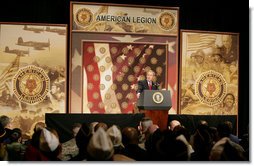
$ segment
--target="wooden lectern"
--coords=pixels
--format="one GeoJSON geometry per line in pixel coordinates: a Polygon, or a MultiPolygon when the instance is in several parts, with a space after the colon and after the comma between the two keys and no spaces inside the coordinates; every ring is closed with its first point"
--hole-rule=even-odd
{"type": "Polygon", "coordinates": [[[141,94],[138,100],[137,106],[140,110],[144,110],[145,116],[149,117],[152,119],[153,123],[158,125],[159,126],[161,130],[163,130],[167,129],[168,121],[168,112],[172,106],[170,91],[164,90],[144,90],[141,94]]]}

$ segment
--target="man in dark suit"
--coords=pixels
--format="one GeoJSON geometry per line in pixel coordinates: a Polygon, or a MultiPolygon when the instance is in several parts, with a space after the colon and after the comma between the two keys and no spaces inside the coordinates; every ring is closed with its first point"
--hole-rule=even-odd
{"type": "Polygon", "coordinates": [[[137,98],[139,98],[140,94],[145,90],[157,90],[159,89],[159,85],[158,83],[153,81],[155,74],[155,72],[151,70],[149,70],[146,75],[146,79],[144,80],[138,81],[138,87],[137,94],[137,98]]]}

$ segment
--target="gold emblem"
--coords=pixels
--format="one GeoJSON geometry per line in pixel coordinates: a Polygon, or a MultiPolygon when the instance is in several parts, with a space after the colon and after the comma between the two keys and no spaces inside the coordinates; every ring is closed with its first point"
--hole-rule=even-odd
{"type": "Polygon", "coordinates": [[[112,91],[113,90],[116,90],[117,89],[117,85],[113,83],[111,86],[112,91]]]}
{"type": "Polygon", "coordinates": [[[93,76],[93,80],[96,81],[98,81],[100,78],[98,74],[94,74],[93,76]]]}
{"type": "Polygon", "coordinates": [[[126,102],[122,102],[121,106],[124,110],[125,109],[128,107],[128,103],[126,102]]]}
{"type": "Polygon", "coordinates": [[[92,53],[94,52],[94,48],[91,46],[90,45],[87,49],[87,52],[91,54],[92,53]]]}
{"type": "Polygon", "coordinates": [[[129,57],[128,59],[128,63],[131,65],[134,61],[134,58],[133,57],[129,57]]]}
{"type": "Polygon", "coordinates": [[[140,48],[136,48],[134,49],[134,53],[137,57],[141,52],[140,48]]]}
{"type": "Polygon", "coordinates": [[[140,65],[141,64],[145,64],[146,63],[146,59],[143,57],[142,56],[139,60],[140,65]]]}
{"type": "Polygon", "coordinates": [[[94,89],[93,88],[93,84],[92,83],[88,83],[87,89],[88,88],[90,90],[94,89]]]}
{"type": "Polygon", "coordinates": [[[219,73],[212,70],[202,73],[196,81],[195,86],[195,92],[201,102],[210,106],[213,106],[218,104],[221,103],[227,92],[227,88],[226,84],[227,84],[223,76],[219,73]]]}
{"type": "Polygon", "coordinates": [[[126,73],[129,71],[128,65],[127,67],[126,65],[122,67],[122,71],[126,73]]]}
{"type": "Polygon", "coordinates": [[[164,97],[162,93],[160,92],[155,92],[152,97],[154,102],[158,104],[162,103],[164,99],[164,97]]]}
{"type": "Polygon", "coordinates": [[[123,96],[122,97],[122,93],[117,93],[116,96],[118,100],[121,100],[123,96]]]}
{"type": "Polygon", "coordinates": [[[116,54],[118,52],[118,48],[116,47],[112,47],[110,50],[112,54],[116,54]]]}
{"type": "Polygon", "coordinates": [[[109,63],[111,62],[111,58],[110,57],[106,57],[105,60],[108,64],[109,63]]]}
{"type": "Polygon", "coordinates": [[[117,70],[117,68],[114,64],[111,68],[112,73],[113,72],[116,72],[117,70]]]}
{"type": "Polygon", "coordinates": [[[110,81],[111,80],[111,76],[110,75],[106,75],[105,78],[106,81],[110,81]]]}
{"type": "Polygon", "coordinates": [[[99,97],[99,93],[98,92],[94,92],[93,95],[93,99],[98,99],[99,97]]]}
{"type": "Polygon", "coordinates": [[[134,70],[135,73],[139,73],[140,71],[140,67],[139,66],[135,66],[133,70],[134,70]]]}
{"type": "Polygon", "coordinates": [[[117,59],[117,63],[122,63],[123,61],[123,59],[119,56],[117,59]]]}
{"type": "Polygon", "coordinates": [[[111,97],[111,96],[108,92],[106,95],[105,93],[105,97],[108,101],[111,97]]]}
{"type": "Polygon", "coordinates": [[[164,49],[157,49],[156,52],[157,55],[160,56],[164,53],[164,49]]]}
{"type": "Polygon", "coordinates": [[[127,84],[123,84],[122,86],[122,90],[126,91],[127,89],[128,91],[129,86],[127,84]]]}
{"type": "Polygon", "coordinates": [[[105,71],[105,66],[100,66],[100,71],[103,72],[105,71]]]}
{"type": "Polygon", "coordinates": [[[83,26],[87,26],[91,24],[93,20],[93,16],[92,12],[88,9],[84,8],[80,9],[76,12],[75,18],[75,22],[80,25],[83,26]]]}
{"type": "Polygon", "coordinates": [[[122,49],[122,53],[125,54],[127,54],[129,50],[127,49],[129,48],[125,47],[122,49]]]}
{"type": "Polygon", "coordinates": [[[153,64],[154,65],[155,63],[156,65],[158,60],[155,58],[151,58],[150,62],[151,60],[151,64],[153,64]]]}
{"type": "Polygon", "coordinates": [[[93,58],[94,62],[98,63],[100,60],[101,59],[97,56],[96,56],[93,58]]]}
{"type": "Polygon", "coordinates": [[[100,90],[104,90],[105,89],[105,85],[104,84],[100,84],[100,90]]]}
{"type": "Polygon", "coordinates": [[[31,104],[31,105],[39,103],[43,101],[47,95],[49,91],[50,87],[50,80],[49,78],[43,69],[32,65],[31,65],[20,69],[14,77],[13,80],[13,91],[18,100],[24,103],[31,104]]]}
{"type": "Polygon", "coordinates": [[[91,72],[95,69],[94,68],[93,65],[88,65],[87,68],[88,71],[91,72]]]}
{"type": "Polygon", "coordinates": [[[146,55],[151,55],[152,53],[152,49],[151,48],[147,48],[145,51],[146,55]]]}
{"type": "Polygon", "coordinates": [[[99,50],[101,54],[104,54],[106,51],[107,50],[103,47],[102,46],[99,50]]]}
{"type": "Polygon", "coordinates": [[[176,23],[175,18],[175,17],[172,13],[168,12],[166,12],[162,13],[159,17],[159,25],[162,29],[167,31],[173,29],[176,23]]]}

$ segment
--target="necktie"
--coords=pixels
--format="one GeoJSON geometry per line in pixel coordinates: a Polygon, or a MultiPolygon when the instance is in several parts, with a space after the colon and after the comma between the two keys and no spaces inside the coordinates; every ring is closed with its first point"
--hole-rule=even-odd
{"type": "Polygon", "coordinates": [[[152,86],[151,81],[148,82],[149,88],[149,90],[152,90],[152,86]]]}

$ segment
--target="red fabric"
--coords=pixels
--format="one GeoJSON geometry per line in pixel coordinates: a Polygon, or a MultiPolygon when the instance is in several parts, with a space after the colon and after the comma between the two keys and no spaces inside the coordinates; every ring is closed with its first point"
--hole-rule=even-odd
{"type": "Polygon", "coordinates": [[[26,150],[25,156],[24,157],[25,161],[49,161],[49,159],[45,156],[38,150],[34,147],[30,145],[29,145],[26,150]]]}

